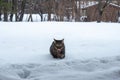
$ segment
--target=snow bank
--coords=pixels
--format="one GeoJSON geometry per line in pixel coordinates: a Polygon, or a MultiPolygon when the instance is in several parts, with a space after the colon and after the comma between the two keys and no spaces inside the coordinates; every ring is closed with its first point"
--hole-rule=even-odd
{"type": "Polygon", "coordinates": [[[37,22],[31,23],[24,23],[26,22],[20,23],[21,22],[15,23],[9,23],[1,22],[0,25],[0,64],[0,80],[55,80],[53,79],[62,80],[114,80],[119,80],[120,78],[120,67],[119,69],[120,63],[120,36],[119,38],[120,33],[120,29],[119,24],[112,23],[106,24],[108,23],[99,23],[101,24],[95,23],[73,23],[66,22],[68,23],[60,22],[61,23],[55,22],[47,22],[35,23],[37,22]],[[53,59],[49,52],[49,48],[53,40],[53,38],[60,39],[65,39],[66,51],[66,58],[62,60],[57,59],[53,59]]]}
{"type": "Polygon", "coordinates": [[[5,65],[0,68],[0,79],[3,80],[35,80],[51,80],[55,79],[60,80],[92,80],[119,80],[120,78],[120,56],[116,56],[118,57],[113,57],[97,59],[78,60],[74,60],[68,61],[60,60],[43,64],[39,63],[40,64],[10,64],[5,65]],[[1,75],[4,75],[4,77],[2,76],[1,78],[1,75]]]}

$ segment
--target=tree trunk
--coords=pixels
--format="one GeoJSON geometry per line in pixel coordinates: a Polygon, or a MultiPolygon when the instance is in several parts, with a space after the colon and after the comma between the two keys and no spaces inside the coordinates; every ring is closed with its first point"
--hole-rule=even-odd
{"type": "Polygon", "coordinates": [[[21,6],[21,12],[20,16],[19,21],[22,21],[24,16],[24,12],[26,1],[27,0],[23,0],[21,6]]]}
{"type": "Polygon", "coordinates": [[[4,21],[8,21],[8,6],[7,8],[8,4],[7,5],[8,1],[9,0],[5,0],[4,3],[5,4],[4,7],[3,11],[4,15],[4,21]]]}
{"type": "Polygon", "coordinates": [[[51,21],[51,7],[52,3],[51,5],[51,0],[49,0],[47,5],[48,11],[48,21],[51,21]]]}
{"type": "Polygon", "coordinates": [[[98,5],[98,17],[97,22],[100,23],[101,22],[102,12],[102,4],[101,0],[97,1],[99,2],[98,5]]]}
{"type": "Polygon", "coordinates": [[[32,14],[31,13],[28,19],[28,23],[29,21],[33,22],[32,14]]]}
{"type": "Polygon", "coordinates": [[[72,0],[72,21],[75,21],[75,0],[72,0]]]}
{"type": "Polygon", "coordinates": [[[15,0],[12,0],[12,7],[10,17],[10,21],[13,21],[13,16],[14,12],[15,8],[14,10],[15,6],[14,7],[15,3],[15,0]]]}
{"type": "Polygon", "coordinates": [[[41,18],[41,23],[43,20],[43,12],[41,11],[40,10],[39,14],[41,18]]]}
{"type": "Polygon", "coordinates": [[[8,8],[4,7],[4,21],[8,21],[8,18],[7,9],[8,8]]]}
{"type": "Polygon", "coordinates": [[[2,20],[1,16],[2,14],[1,9],[2,11],[1,4],[0,6],[0,22],[2,20]]]}
{"type": "Polygon", "coordinates": [[[80,0],[79,0],[79,4],[78,13],[78,19],[80,22],[80,17],[81,13],[80,15],[81,5],[80,0]]]}
{"type": "Polygon", "coordinates": [[[18,6],[16,5],[18,5],[17,0],[14,0],[14,5],[15,17],[15,21],[18,21],[18,16],[17,12],[18,10],[17,11],[18,6]]]}

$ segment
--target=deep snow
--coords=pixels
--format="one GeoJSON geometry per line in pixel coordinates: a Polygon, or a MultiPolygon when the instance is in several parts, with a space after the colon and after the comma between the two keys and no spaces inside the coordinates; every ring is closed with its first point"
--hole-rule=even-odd
{"type": "Polygon", "coordinates": [[[60,80],[119,80],[120,78],[120,36],[119,38],[120,32],[120,24],[118,23],[94,23],[96,22],[88,23],[78,23],[70,22],[72,23],[66,22],[67,23],[61,22],[44,22],[36,23],[38,22],[30,23],[22,22],[21,24],[20,22],[14,23],[9,23],[1,22],[0,25],[0,80],[55,80],[53,79],[60,80]],[[60,39],[65,39],[66,51],[66,58],[61,60],[57,59],[53,59],[49,52],[49,48],[53,40],[53,38],[60,39]]]}

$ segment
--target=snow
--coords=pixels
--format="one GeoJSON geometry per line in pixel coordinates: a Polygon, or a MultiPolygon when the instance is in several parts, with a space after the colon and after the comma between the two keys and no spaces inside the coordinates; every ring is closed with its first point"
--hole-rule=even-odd
{"type": "Polygon", "coordinates": [[[0,80],[56,80],[108,80],[120,80],[120,39],[119,34],[120,36],[120,30],[119,23],[99,23],[93,22],[89,23],[69,22],[32,22],[34,23],[26,22],[14,22],[10,23],[2,22],[0,24],[0,76],[0,80]],[[66,55],[65,59],[59,60],[61,59],[53,59],[49,52],[49,48],[54,38],[59,39],[63,39],[64,37],[66,49],[66,55]]]}

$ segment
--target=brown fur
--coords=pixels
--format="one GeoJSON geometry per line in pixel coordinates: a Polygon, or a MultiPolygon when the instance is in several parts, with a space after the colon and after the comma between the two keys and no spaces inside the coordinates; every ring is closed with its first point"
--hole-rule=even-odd
{"type": "Polygon", "coordinates": [[[50,47],[50,51],[51,55],[55,58],[60,58],[61,59],[65,58],[65,50],[64,39],[62,40],[55,40],[55,38],[51,46],[50,47]]]}

